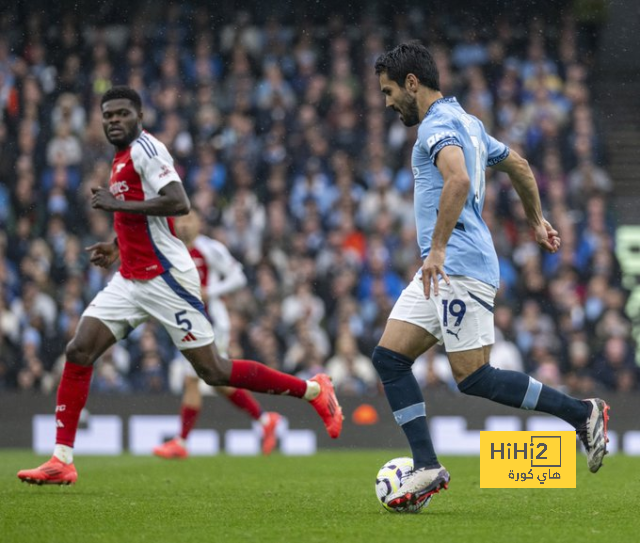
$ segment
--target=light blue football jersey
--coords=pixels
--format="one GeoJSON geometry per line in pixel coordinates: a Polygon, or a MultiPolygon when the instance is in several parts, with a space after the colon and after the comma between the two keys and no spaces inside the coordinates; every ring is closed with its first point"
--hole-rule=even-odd
{"type": "Polygon", "coordinates": [[[438,152],[447,145],[459,146],[463,151],[470,182],[470,189],[463,209],[447,245],[444,268],[448,275],[461,275],[473,278],[499,288],[499,269],[498,260],[489,229],[482,218],[485,190],[485,168],[506,159],[509,153],[508,147],[487,134],[483,125],[477,118],[465,112],[455,98],[442,98],[433,103],[418,128],[418,136],[412,152],[412,167],[415,181],[414,202],[418,241],[422,258],[426,258],[429,253],[439,208],[439,203],[444,181],[435,163],[438,152]]]}

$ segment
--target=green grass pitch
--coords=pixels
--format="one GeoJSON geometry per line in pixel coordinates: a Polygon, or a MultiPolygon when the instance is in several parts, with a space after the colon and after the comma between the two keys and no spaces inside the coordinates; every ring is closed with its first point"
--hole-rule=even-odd
{"type": "Polygon", "coordinates": [[[374,481],[377,470],[385,461],[408,451],[326,451],[310,457],[287,457],[277,454],[270,457],[198,457],[182,461],[169,461],[148,457],[77,457],[79,479],[75,487],[29,486],[16,479],[18,469],[34,467],[43,460],[26,451],[0,451],[0,542],[5,543],[96,543],[302,542],[362,543],[420,541],[491,543],[510,542],[599,542],[628,543],[640,541],[640,458],[611,456],[597,475],[589,474],[584,457],[578,456],[577,489],[534,490],[479,489],[479,458],[441,458],[453,476],[449,490],[436,495],[430,505],[417,515],[392,514],[383,510],[375,498],[374,481]]]}

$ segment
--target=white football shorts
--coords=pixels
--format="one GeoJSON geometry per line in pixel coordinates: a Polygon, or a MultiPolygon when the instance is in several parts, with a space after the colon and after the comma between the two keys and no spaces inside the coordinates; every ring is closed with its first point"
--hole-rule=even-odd
{"type": "MultiPolygon", "coordinates": [[[[213,326],[215,337],[215,341],[217,349],[221,356],[228,357],[228,348],[230,340],[230,331],[231,327],[229,314],[224,304],[221,300],[217,299],[212,301],[208,304],[208,312],[210,317],[213,322],[213,326]]],[[[190,362],[184,357],[182,357],[185,375],[193,377],[198,377],[197,373],[190,362]]]]}
{"type": "Polygon", "coordinates": [[[123,339],[132,330],[151,317],[157,320],[167,331],[178,349],[183,350],[204,346],[214,342],[214,332],[200,294],[200,282],[196,268],[183,272],[173,269],[147,281],[125,279],[118,271],[104,289],[100,291],[85,310],[83,315],[101,320],[111,331],[117,340],[123,339]]]}
{"type": "Polygon", "coordinates": [[[440,279],[438,296],[434,296],[432,289],[430,299],[426,299],[420,274],[416,274],[410,284],[404,289],[389,315],[389,319],[393,319],[411,323],[424,329],[438,339],[439,344],[444,344],[446,352],[457,352],[480,348],[494,343],[494,301],[497,290],[492,286],[475,279],[463,276],[449,276],[450,286],[440,279]]]}

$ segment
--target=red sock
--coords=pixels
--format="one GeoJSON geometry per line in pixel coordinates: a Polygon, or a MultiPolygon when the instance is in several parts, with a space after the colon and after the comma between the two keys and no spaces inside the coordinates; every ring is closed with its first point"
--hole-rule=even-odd
{"type": "Polygon", "coordinates": [[[256,392],[260,392],[272,394],[289,395],[296,397],[303,397],[306,391],[307,386],[305,381],[293,376],[278,371],[258,362],[249,360],[232,360],[232,368],[229,386],[246,389],[256,392]]]}
{"type": "Polygon", "coordinates": [[[75,440],[80,414],[86,403],[88,396],[93,366],[82,366],[66,361],[60,383],[57,392],[56,419],[56,444],[73,447],[75,440]]]}
{"type": "Polygon", "coordinates": [[[185,440],[186,440],[190,432],[194,426],[196,422],[200,412],[200,408],[197,408],[185,405],[182,405],[181,412],[181,430],[180,437],[185,440]]]}
{"type": "Polygon", "coordinates": [[[236,389],[233,393],[227,396],[228,400],[240,409],[248,413],[252,419],[257,420],[259,419],[263,411],[259,403],[253,395],[248,390],[236,389]]]}

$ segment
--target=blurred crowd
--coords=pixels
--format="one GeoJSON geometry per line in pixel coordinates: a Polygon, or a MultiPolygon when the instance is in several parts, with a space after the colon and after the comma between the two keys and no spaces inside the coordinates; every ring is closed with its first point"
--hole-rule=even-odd
{"type": "MultiPolygon", "coordinates": [[[[144,126],[168,146],[193,204],[206,219],[206,233],[222,241],[243,264],[249,285],[228,299],[232,322],[230,356],[254,359],[304,378],[323,370],[333,375],[339,394],[372,395],[380,392],[370,358],[392,305],[420,265],[414,222],[410,157],[416,129],[407,130],[392,111],[387,112],[372,65],[380,53],[403,40],[420,39],[435,54],[444,95],[456,95],[466,110],[481,119],[489,131],[528,159],[538,178],[545,214],[562,235],[562,250],[556,255],[543,254],[531,236],[518,200],[505,175],[488,170],[484,216],[492,231],[500,260],[502,279],[495,312],[496,340],[491,362],[497,367],[524,370],[544,383],[584,396],[605,390],[638,390],[638,372],[614,248],[615,225],[610,208],[612,181],[606,171],[606,153],[590,94],[594,53],[582,41],[569,12],[548,20],[531,16],[525,24],[501,14],[486,25],[468,18],[453,21],[444,15],[426,16],[417,8],[383,21],[369,12],[350,22],[333,13],[322,25],[303,18],[287,24],[274,17],[258,21],[247,11],[228,12],[227,21],[213,23],[211,8],[171,5],[154,19],[140,13],[126,26],[100,27],[86,24],[70,11],[54,25],[41,12],[23,18],[18,25],[9,13],[0,14],[0,390],[54,392],[69,341],[85,306],[114,273],[90,266],[85,246],[113,238],[110,214],[90,209],[90,187],[107,184],[113,150],[103,135],[99,99],[112,84],[128,84],[143,96],[144,126]]],[[[101,392],[178,392],[177,353],[162,328],[150,322],[108,351],[97,364],[92,387],[101,392]]],[[[417,361],[414,369],[423,387],[455,387],[442,351],[435,351],[417,361]]]]}

